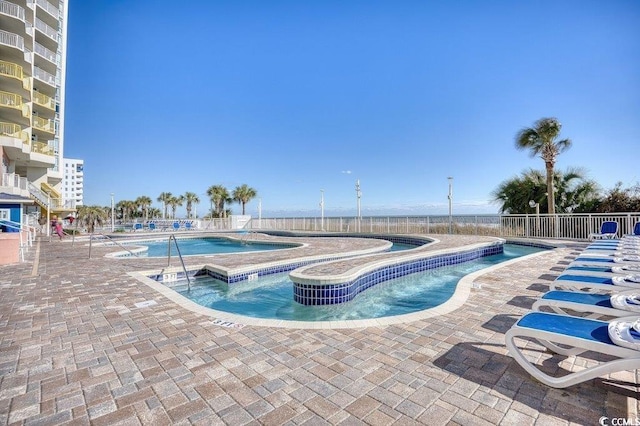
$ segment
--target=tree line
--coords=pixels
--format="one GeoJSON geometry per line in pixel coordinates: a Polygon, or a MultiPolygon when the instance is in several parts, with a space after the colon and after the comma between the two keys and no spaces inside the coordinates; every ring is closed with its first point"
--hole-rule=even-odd
{"type": "MultiPolygon", "coordinates": [[[[181,195],[175,195],[170,192],[162,192],[155,200],[163,204],[161,208],[152,207],[153,201],[149,196],[143,195],[138,197],[134,200],[120,200],[113,206],[114,219],[125,221],[140,219],[145,221],[164,218],[169,219],[175,219],[177,208],[185,205],[188,219],[195,219],[195,207],[201,202],[200,198],[196,193],[188,191],[181,195]]],[[[207,189],[206,194],[209,198],[211,208],[203,218],[226,218],[232,213],[228,205],[234,202],[240,203],[244,216],[246,204],[257,196],[257,191],[253,188],[244,183],[230,192],[224,185],[212,185],[207,189]]],[[[96,226],[101,226],[111,219],[112,210],[111,206],[94,206],[79,206],[77,218],[82,223],[92,232],[96,226]]]]}

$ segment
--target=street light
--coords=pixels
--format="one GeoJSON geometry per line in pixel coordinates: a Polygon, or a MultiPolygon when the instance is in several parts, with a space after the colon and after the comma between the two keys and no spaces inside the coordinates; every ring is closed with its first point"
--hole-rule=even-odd
{"type": "Polygon", "coordinates": [[[321,213],[321,230],[324,231],[324,190],[320,189],[321,195],[321,199],[320,203],[321,213]]]}
{"type": "Polygon", "coordinates": [[[452,192],[452,185],[453,177],[448,177],[449,185],[448,199],[449,213],[449,234],[452,234],[452,201],[453,197],[452,192]]]}
{"type": "Polygon", "coordinates": [[[113,233],[115,228],[115,224],[114,209],[115,208],[114,201],[114,193],[112,193],[110,194],[111,198],[111,232],[113,233]]]}
{"type": "Polygon", "coordinates": [[[535,202],[534,200],[530,200],[529,202],[529,206],[532,208],[535,208],[536,212],[536,234],[540,233],[539,232],[540,225],[539,212],[539,203],[535,202]]]}
{"type": "Polygon", "coordinates": [[[356,182],[355,187],[357,198],[357,228],[358,232],[360,232],[361,224],[361,191],[359,178],[356,182]]]}

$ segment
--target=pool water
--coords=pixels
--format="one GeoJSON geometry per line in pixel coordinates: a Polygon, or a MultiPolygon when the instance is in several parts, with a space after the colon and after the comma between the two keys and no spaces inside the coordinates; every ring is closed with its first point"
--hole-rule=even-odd
{"type": "Polygon", "coordinates": [[[368,319],[412,313],[435,307],[447,301],[453,294],[459,280],[466,275],[484,268],[518,257],[537,252],[544,249],[525,246],[505,244],[504,253],[485,257],[472,261],[408,275],[379,284],[359,294],[351,302],[327,306],[305,306],[293,301],[293,284],[286,273],[261,277],[257,280],[231,284],[209,277],[192,279],[190,291],[186,286],[186,281],[182,283],[174,283],[170,286],[180,294],[202,306],[225,312],[257,318],[304,321],[322,321],[368,319]]]}
{"type": "MultiPolygon", "coordinates": [[[[194,255],[205,255],[248,252],[259,251],[284,249],[298,247],[299,244],[246,242],[230,240],[225,238],[191,238],[177,239],[178,246],[183,256],[194,255]]],[[[139,245],[148,247],[148,252],[140,254],[140,256],[155,257],[166,257],[168,254],[168,240],[156,240],[158,241],[138,242],[133,242],[128,244],[139,245]]],[[[398,251],[402,250],[413,249],[420,246],[402,243],[394,243],[389,251],[398,251]]],[[[172,241],[171,246],[171,256],[177,256],[176,246],[172,241]]]]}
{"type": "MultiPolygon", "coordinates": [[[[223,238],[186,238],[184,239],[177,239],[177,244],[183,256],[192,255],[202,255],[247,252],[286,249],[300,246],[296,244],[279,244],[235,241],[223,238]]],[[[168,253],[168,240],[160,240],[156,241],[129,243],[137,245],[148,246],[147,257],[166,257],[168,253]]],[[[171,241],[171,256],[177,256],[176,245],[171,241]]],[[[145,254],[140,255],[145,256],[145,254]]]]}

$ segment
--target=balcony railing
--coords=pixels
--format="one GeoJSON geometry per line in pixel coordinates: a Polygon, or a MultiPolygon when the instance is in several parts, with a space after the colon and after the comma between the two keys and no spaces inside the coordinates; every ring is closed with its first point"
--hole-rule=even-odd
{"type": "Polygon", "coordinates": [[[24,39],[22,36],[2,30],[0,30],[0,44],[16,48],[24,52],[24,39]]]}
{"type": "Polygon", "coordinates": [[[0,75],[2,75],[22,81],[24,77],[23,70],[21,66],[14,63],[4,61],[0,61],[0,75]]]}
{"type": "Polygon", "coordinates": [[[57,58],[55,53],[49,49],[36,42],[34,42],[34,52],[48,60],[53,63],[57,65],[57,58]]]}
{"type": "Polygon", "coordinates": [[[640,221],[640,211],[631,213],[597,214],[520,215],[484,215],[442,216],[384,217],[351,217],[271,218],[254,219],[247,225],[246,229],[281,230],[319,232],[323,230],[329,232],[350,232],[370,234],[383,233],[418,234],[447,234],[482,235],[509,238],[533,238],[579,240],[587,240],[590,234],[599,232],[602,222],[607,221],[617,221],[619,226],[619,236],[632,233],[634,224],[640,221]]]}
{"type": "Polygon", "coordinates": [[[23,106],[22,97],[14,93],[5,92],[0,90],[0,106],[21,110],[23,106]]]}
{"type": "Polygon", "coordinates": [[[54,99],[50,97],[39,92],[34,92],[33,96],[33,100],[36,104],[55,111],[55,103],[54,99]]]}
{"type": "Polygon", "coordinates": [[[56,19],[60,18],[59,17],[59,12],[58,8],[53,5],[45,0],[36,0],[35,3],[40,7],[47,12],[53,17],[56,19]]]}
{"type": "Polygon", "coordinates": [[[28,140],[28,136],[27,132],[22,131],[21,126],[13,123],[0,122],[0,135],[15,138],[21,139],[25,144],[28,140]]]}
{"type": "Polygon", "coordinates": [[[56,87],[56,81],[55,76],[42,69],[38,67],[34,67],[34,77],[35,77],[39,80],[44,82],[52,86],[52,87],[56,87]]]}
{"type": "Polygon", "coordinates": [[[28,179],[14,173],[3,173],[1,176],[0,186],[5,187],[10,187],[17,188],[24,191],[28,190],[28,183],[29,185],[28,179]]]}
{"type": "Polygon", "coordinates": [[[47,143],[41,142],[31,142],[32,147],[31,152],[36,153],[42,154],[50,156],[54,156],[55,153],[53,148],[48,145],[47,143]]]}
{"type": "Polygon", "coordinates": [[[54,123],[52,120],[48,119],[44,119],[40,117],[36,116],[35,115],[32,119],[32,124],[34,128],[53,134],[55,134],[55,130],[54,123]]]}
{"type": "Polygon", "coordinates": [[[25,20],[25,9],[17,5],[4,0],[0,0],[0,14],[2,14],[16,18],[24,22],[25,20]]]}
{"type": "Polygon", "coordinates": [[[58,31],[47,24],[43,21],[38,18],[36,18],[35,23],[35,28],[53,40],[57,42],[58,42],[58,31]]]}

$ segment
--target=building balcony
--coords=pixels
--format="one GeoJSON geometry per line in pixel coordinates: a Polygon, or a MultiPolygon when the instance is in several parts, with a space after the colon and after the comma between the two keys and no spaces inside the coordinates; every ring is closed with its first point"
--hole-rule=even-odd
{"type": "Polygon", "coordinates": [[[32,117],[32,127],[38,130],[52,134],[55,134],[55,128],[53,120],[49,119],[45,119],[37,116],[32,117]]]}
{"type": "Polygon", "coordinates": [[[34,52],[38,55],[52,63],[53,65],[57,66],[58,64],[56,53],[36,42],[34,42],[34,52]]]}
{"type": "Polygon", "coordinates": [[[50,17],[56,21],[58,20],[59,14],[59,9],[47,1],[45,0],[35,0],[35,4],[40,8],[48,13],[50,17]]]}
{"type": "Polygon", "coordinates": [[[41,33],[45,35],[52,40],[57,44],[59,40],[58,39],[58,31],[46,23],[42,19],[36,18],[34,27],[41,33]]]}
{"type": "Polygon", "coordinates": [[[18,5],[4,0],[0,0],[0,14],[7,16],[12,17],[21,21],[25,23],[25,9],[18,5]]]}
{"type": "Polygon", "coordinates": [[[12,47],[24,52],[24,38],[17,34],[2,30],[0,30],[0,44],[7,46],[12,47]]]}
{"type": "Polygon", "coordinates": [[[33,153],[42,154],[44,155],[53,157],[55,153],[53,147],[50,147],[47,143],[43,142],[31,142],[31,152],[33,153]]]}
{"type": "Polygon", "coordinates": [[[0,122],[0,136],[4,136],[6,137],[18,139],[22,141],[22,143],[27,143],[29,139],[28,133],[22,130],[21,126],[13,123],[0,122]]]}
{"type": "Polygon", "coordinates": [[[40,68],[36,67],[34,67],[34,78],[49,85],[51,88],[55,90],[56,84],[56,80],[55,76],[48,72],[40,68]]]}
{"type": "Polygon", "coordinates": [[[0,60],[0,76],[1,76],[17,80],[21,82],[24,89],[29,91],[31,88],[31,81],[30,77],[26,76],[23,71],[23,67],[17,64],[10,62],[0,60]]]}
{"type": "Polygon", "coordinates": [[[34,92],[33,95],[33,102],[38,105],[44,107],[53,111],[55,111],[55,101],[53,98],[39,92],[34,92]]]}

